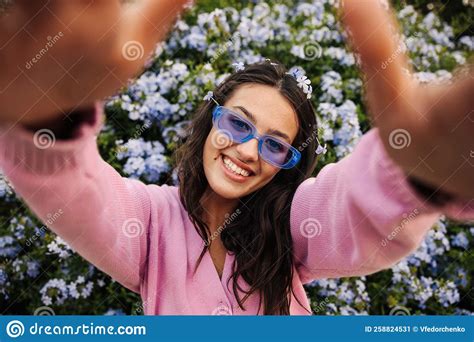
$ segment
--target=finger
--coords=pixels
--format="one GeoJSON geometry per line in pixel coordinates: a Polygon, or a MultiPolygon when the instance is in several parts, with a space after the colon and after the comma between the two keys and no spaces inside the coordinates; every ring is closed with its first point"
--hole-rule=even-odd
{"type": "MultiPolygon", "coordinates": [[[[34,36],[36,40],[42,33],[52,34],[47,30],[52,30],[56,28],[72,33],[84,31],[92,31],[94,26],[99,26],[104,24],[104,20],[89,20],[87,27],[81,26],[83,22],[80,20],[88,15],[91,16],[98,13],[100,18],[104,19],[103,13],[107,13],[108,17],[113,17],[117,12],[113,7],[120,8],[119,0],[76,0],[72,1],[54,0],[40,0],[32,2],[27,0],[15,0],[9,9],[7,14],[0,22],[0,38],[9,39],[17,33],[24,31],[28,33],[28,36],[34,36]]],[[[89,35],[88,40],[92,39],[89,35]]]]}
{"type": "Polygon", "coordinates": [[[405,91],[410,80],[407,73],[410,69],[407,57],[402,49],[401,41],[397,38],[400,31],[392,11],[379,0],[343,0],[341,8],[342,21],[348,33],[351,44],[360,57],[362,70],[367,82],[366,86],[370,89],[372,97],[376,98],[378,105],[383,106],[396,98],[405,91]]]}
{"type": "Polygon", "coordinates": [[[140,69],[145,62],[147,57],[154,49],[157,43],[163,39],[171,26],[175,21],[177,17],[184,9],[185,5],[190,0],[143,0],[125,8],[120,26],[119,37],[119,46],[123,58],[131,65],[136,69],[140,69]]]}
{"type": "Polygon", "coordinates": [[[21,9],[25,12],[28,13],[37,13],[37,11],[50,3],[57,1],[58,0],[39,0],[35,1],[21,0],[17,0],[13,2],[13,7],[15,8],[16,7],[21,9]]]}
{"type": "Polygon", "coordinates": [[[52,12],[59,12],[63,9],[67,9],[74,8],[76,11],[75,15],[77,16],[85,8],[97,10],[114,4],[118,4],[120,0],[75,0],[71,1],[55,0],[37,0],[33,1],[29,0],[14,0],[11,10],[16,10],[20,12],[27,18],[35,18],[44,10],[52,12]]]}
{"type": "Polygon", "coordinates": [[[436,184],[443,190],[454,195],[468,199],[474,198],[474,178],[472,174],[474,166],[474,100],[472,95],[474,91],[474,71],[471,65],[471,70],[463,75],[457,75],[452,83],[448,84],[430,85],[420,88],[418,98],[426,104],[425,120],[419,125],[422,129],[422,140],[416,147],[416,157],[408,171],[429,183],[436,184]],[[421,157],[424,162],[420,163],[421,157]]]}
{"type": "Polygon", "coordinates": [[[474,133],[474,99],[472,95],[474,92],[474,65],[468,65],[464,67],[464,73],[455,76],[451,84],[432,85],[425,88],[425,101],[428,105],[429,118],[432,123],[436,125],[433,135],[443,136],[449,133],[455,134],[457,138],[462,139],[463,136],[470,140],[469,148],[474,149],[474,133]],[[464,136],[461,132],[465,132],[464,136]]]}

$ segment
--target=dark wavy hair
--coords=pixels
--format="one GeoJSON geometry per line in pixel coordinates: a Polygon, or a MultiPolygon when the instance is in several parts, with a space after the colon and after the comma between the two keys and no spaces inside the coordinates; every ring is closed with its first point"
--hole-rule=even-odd
{"type": "MultiPolygon", "coordinates": [[[[259,313],[263,297],[264,315],[288,315],[291,302],[292,284],[294,265],[292,239],[290,229],[290,207],[295,192],[299,184],[311,175],[317,163],[315,151],[316,147],[317,122],[313,107],[293,76],[288,74],[284,65],[267,61],[249,65],[245,69],[232,74],[214,90],[214,98],[222,105],[241,86],[248,83],[267,85],[278,89],[291,105],[297,114],[299,129],[293,144],[303,154],[298,166],[287,170],[281,169],[270,182],[260,189],[240,199],[238,208],[242,214],[225,226],[221,233],[222,243],[229,252],[235,253],[235,262],[232,268],[233,290],[240,308],[245,311],[243,304],[250,295],[256,291],[260,294],[259,313]],[[241,275],[250,287],[241,300],[238,291],[245,292],[236,281],[241,275]],[[241,252],[244,247],[246,252],[241,252]]],[[[202,218],[203,210],[200,201],[208,186],[203,166],[203,151],[205,142],[212,127],[212,110],[215,104],[211,101],[205,101],[197,111],[188,129],[187,136],[175,155],[178,170],[180,199],[197,231],[204,241],[209,241],[210,232],[209,228],[202,218]]],[[[196,270],[208,248],[207,242],[198,260],[196,270]]],[[[298,303],[304,307],[298,299],[298,303]]]]}

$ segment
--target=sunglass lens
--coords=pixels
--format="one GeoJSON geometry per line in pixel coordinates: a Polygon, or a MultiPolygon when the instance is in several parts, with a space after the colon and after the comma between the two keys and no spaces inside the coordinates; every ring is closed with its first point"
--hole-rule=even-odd
{"type": "Polygon", "coordinates": [[[219,124],[219,128],[225,130],[232,135],[232,139],[236,141],[241,141],[248,137],[252,133],[252,129],[250,125],[246,122],[242,120],[239,116],[227,110],[224,110],[222,117],[219,124]]]}
{"type": "Polygon", "coordinates": [[[263,141],[261,149],[262,156],[270,162],[275,165],[280,166],[285,165],[292,157],[292,151],[288,145],[276,139],[270,137],[266,137],[263,141]]]}

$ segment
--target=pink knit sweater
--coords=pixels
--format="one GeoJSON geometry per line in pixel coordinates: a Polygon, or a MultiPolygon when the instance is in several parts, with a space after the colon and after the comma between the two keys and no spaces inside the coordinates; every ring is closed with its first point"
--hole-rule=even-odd
{"type": "MultiPolygon", "coordinates": [[[[102,126],[102,108],[98,104],[93,124],[83,123],[73,139],[56,141],[53,147],[42,149],[35,146],[33,133],[20,127],[3,127],[0,131],[0,166],[16,191],[40,219],[54,221],[49,227],[67,242],[78,253],[126,287],[141,294],[145,313],[162,315],[217,314],[252,315],[257,314],[259,295],[254,293],[245,304],[245,312],[239,308],[231,288],[226,286],[235,256],[227,253],[221,281],[207,251],[194,277],[193,271],[204,243],[197,233],[179,199],[177,187],[150,185],[122,177],[100,157],[97,149],[96,136],[102,126]]],[[[474,201],[463,203],[452,203],[438,211],[418,197],[407,182],[402,171],[387,155],[375,128],[364,135],[352,154],[323,168],[317,177],[308,179],[298,187],[291,206],[291,232],[294,244],[295,274],[293,281],[296,296],[310,310],[303,284],[319,278],[366,275],[389,267],[413,251],[441,213],[460,219],[474,219],[474,201]]],[[[290,314],[308,314],[292,297],[290,314]]],[[[240,278],[241,287],[248,290],[248,285],[240,278]]]]}

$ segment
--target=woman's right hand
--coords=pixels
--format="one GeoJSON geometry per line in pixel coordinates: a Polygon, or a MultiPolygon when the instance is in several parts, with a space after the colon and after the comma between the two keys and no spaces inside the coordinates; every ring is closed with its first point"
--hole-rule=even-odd
{"type": "Polygon", "coordinates": [[[155,47],[157,42],[164,38],[170,26],[189,0],[137,0],[131,5],[121,5],[121,1],[115,0],[15,0],[13,7],[0,18],[0,64],[2,68],[0,75],[0,123],[17,122],[24,124],[33,124],[50,120],[69,113],[78,108],[87,105],[112,94],[140,71],[150,53],[155,47]]]}

